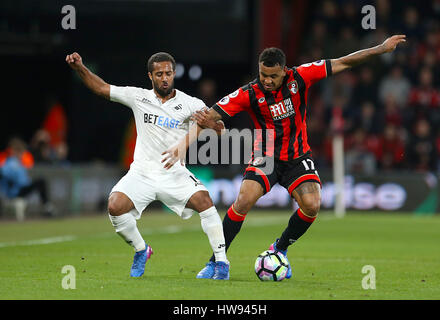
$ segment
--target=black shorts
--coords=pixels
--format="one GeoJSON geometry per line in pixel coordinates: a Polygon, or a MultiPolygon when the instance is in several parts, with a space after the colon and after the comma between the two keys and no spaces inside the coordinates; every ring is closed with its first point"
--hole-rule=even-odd
{"type": "Polygon", "coordinates": [[[246,169],[244,175],[244,180],[253,180],[261,184],[263,188],[264,194],[270,191],[271,188],[277,183],[286,188],[290,195],[294,189],[304,182],[315,182],[321,184],[320,179],[312,158],[310,154],[307,154],[292,161],[281,161],[275,160],[272,166],[267,164],[267,159],[259,157],[252,160],[250,164],[246,169]]]}

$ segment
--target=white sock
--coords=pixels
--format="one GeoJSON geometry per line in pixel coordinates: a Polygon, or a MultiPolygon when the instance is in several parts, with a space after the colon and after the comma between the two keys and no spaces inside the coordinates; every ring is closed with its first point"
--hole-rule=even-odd
{"type": "Polygon", "coordinates": [[[131,212],[130,212],[117,216],[113,216],[109,214],[110,221],[114,227],[116,232],[129,244],[134,248],[136,252],[141,251],[145,249],[145,242],[138,230],[136,223],[136,220],[131,212]]]}
{"type": "Polygon", "coordinates": [[[207,235],[215,257],[216,261],[221,261],[229,263],[226,256],[225,245],[222,222],[214,205],[212,207],[204,211],[199,213],[201,220],[201,225],[203,230],[207,235]]]}

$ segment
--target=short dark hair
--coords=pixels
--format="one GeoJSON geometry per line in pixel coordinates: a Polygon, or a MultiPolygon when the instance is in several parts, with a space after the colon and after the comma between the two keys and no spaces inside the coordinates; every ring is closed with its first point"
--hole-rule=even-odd
{"type": "Polygon", "coordinates": [[[269,67],[273,67],[277,65],[279,65],[283,68],[286,64],[286,57],[284,53],[281,49],[273,47],[271,47],[263,50],[259,56],[259,63],[263,63],[265,66],[269,67]]]}
{"type": "Polygon", "coordinates": [[[170,61],[172,64],[173,71],[175,71],[176,65],[175,59],[169,54],[165,52],[160,52],[153,54],[148,60],[147,66],[148,72],[152,72],[154,68],[153,65],[154,63],[170,61]]]}

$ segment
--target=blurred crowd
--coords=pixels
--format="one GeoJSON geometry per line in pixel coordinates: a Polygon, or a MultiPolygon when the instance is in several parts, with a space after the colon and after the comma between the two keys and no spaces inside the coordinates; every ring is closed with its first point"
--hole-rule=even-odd
{"type": "MultiPolygon", "coordinates": [[[[7,199],[26,199],[30,195],[34,193],[38,194],[42,207],[42,214],[49,217],[55,216],[56,209],[50,199],[46,177],[32,177],[29,171],[37,164],[42,165],[57,165],[67,163],[67,145],[66,141],[67,125],[67,120],[63,106],[57,102],[53,102],[48,105],[47,113],[41,126],[32,137],[31,141],[27,142],[18,135],[11,136],[5,149],[0,151],[0,216],[3,212],[3,201],[7,199]]],[[[25,217],[16,215],[20,220],[25,217]]]]}
{"type": "MultiPolygon", "coordinates": [[[[380,0],[375,1],[321,0],[310,5],[296,57],[288,57],[290,67],[323,59],[337,58],[359,50],[380,44],[388,37],[395,34],[405,34],[408,40],[392,53],[381,55],[353,69],[319,82],[311,88],[308,98],[307,121],[309,140],[315,161],[321,170],[332,169],[332,140],[335,133],[335,109],[342,115],[340,131],[344,136],[345,160],[345,173],[373,175],[377,172],[401,170],[440,173],[440,0],[422,1],[402,1],[380,0]],[[367,13],[362,13],[363,5],[372,5],[375,10],[374,28],[365,30],[361,22],[367,13]]],[[[54,209],[48,196],[47,186],[44,178],[31,178],[28,171],[36,165],[68,165],[67,125],[68,121],[63,105],[57,100],[48,101],[44,120],[28,141],[21,139],[19,134],[10,137],[8,145],[0,151],[0,201],[5,198],[27,197],[29,193],[38,192],[47,215],[54,216],[54,209]]],[[[215,78],[202,78],[198,83],[197,96],[210,106],[217,102],[222,96],[231,92],[220,92],[215,78]]],[[[123,141],[121,163],[127,169],[132,161],[136,137],[134,122],[128,124],[123,141]]],[[[252,126],[247,114],[241,113],[226,122],[228,128],[242,128],[252,126]]],[[[247,74],[240,80],[243,85],[252,80],[247,74]]]]}
{"type": "Polygon", "coordinates": [[[37,129],[28,142],[18,133],[9,137],[9,141],[6,149],[0,151],[0,165],[5,162],[7,158],[11,156],[14,142],[19,141],[25,150],[26,154],[26,159],[25,167],[30,168],[37,164],[46,165],[44,164],[54,165],[67,164],[68,147],[67,142],[67,117],[63,105],[56,100],[50,100],[47,104],[43,121],[38,129],[37,129]]]}
{"type": "Polygon", "coordinates": [[[440,1],[402,2],[384,0],[376,1],[374,5],[376,12],[376,29],[362,30],[362,2],[329,0],[322,0],[319,6],[320,10],[313,14],[310,26],[303,39],[299,64],[326,58],[337,58],[359,50],[380,44],[388,37],[395,34],[406,34],[407,42],[392,53],[383,55],[351,70],[342,73],[319,83],[311,90],[308,102],[308,122],[309,142],[312,148],[314,157],[321,167],[330,167],[332,163],[331,133],[333,108],[342,108],[346,171],[352,173],[373,174],[379,170],[408,169],[406,170],[439,172],[440,138],[440,1]]]}
{"type": "MultiPolygon", "coordinates": [[[[383,0],[373,1],[321,0],[310,5],[297,56],[288,66],[294,66],[322,59],[337,58],[359,50],[380,44],[389,36],[395,34],[405,34],[408,40],[394,52],[377,57],[362,65],[318,83],[310,89],[308,100],[308,140],[312,148],[315,160],[321,169],[332,168],[332,121],[335,108],[342,109],[346,168],[347,173],[373,174],[379,170],[403,170],[439,172],[440,168],[440,38],[440,0],[424,1],[397,1],[383,0]],[[375,8],[375,29],[363,29],[361,21],[366,16],[361,7],[368,4],[375,8]]],[[[63,106],[54,100],[49,106],[44,122],[27,143],[27,148],[36,164],[67,164],[68,147],[66,141],[67,121],[63,106]]],[[[203,78],[198,83],[198,90],[195,94],[211,106],[228,92],[219,92],[217,79],[203,78]]],[[[136,136],[133,120],[127,127],[122,146],[122,164],[127,168],[131,164],[136,136]]],[[[239,114],[228,121],[227,127],[248,127],[252,123],[245,114],[239,114]]],[[[0,150],[0,167],[8,155],[9,150],[0,150]]],[[[245,76],[242,85],[252,80],[245,76]]]]}

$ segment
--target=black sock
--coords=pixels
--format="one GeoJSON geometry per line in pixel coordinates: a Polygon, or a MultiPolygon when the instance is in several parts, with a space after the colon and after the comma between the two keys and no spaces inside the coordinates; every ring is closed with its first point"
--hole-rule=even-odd
{"type": "Polygon", "coordinates": [[[279,250],[287,250],[288,246],[289,246],[299,239],[307,230],[311,225],[316,218],[310,218],[306,216],[298,209],[289,219],[288,225],[282,234],[275,247],[279,250]]]}
{"type": "MultiPolygon", "coordinates": [[[[239,232],[244,221],[244,217],[243,220],[239,221],[232,220],[229,216],[229,214],[226,214],[223,221],[223,231],[225,239],[226,251],[226,253],[231,243],[235,237],[239,232]]],[[[213,254],[209,261],[215,262],[215,258],[213,254]]],[[[228,212],[232,209],[229,209],[228,211],[228,212]]]]}

